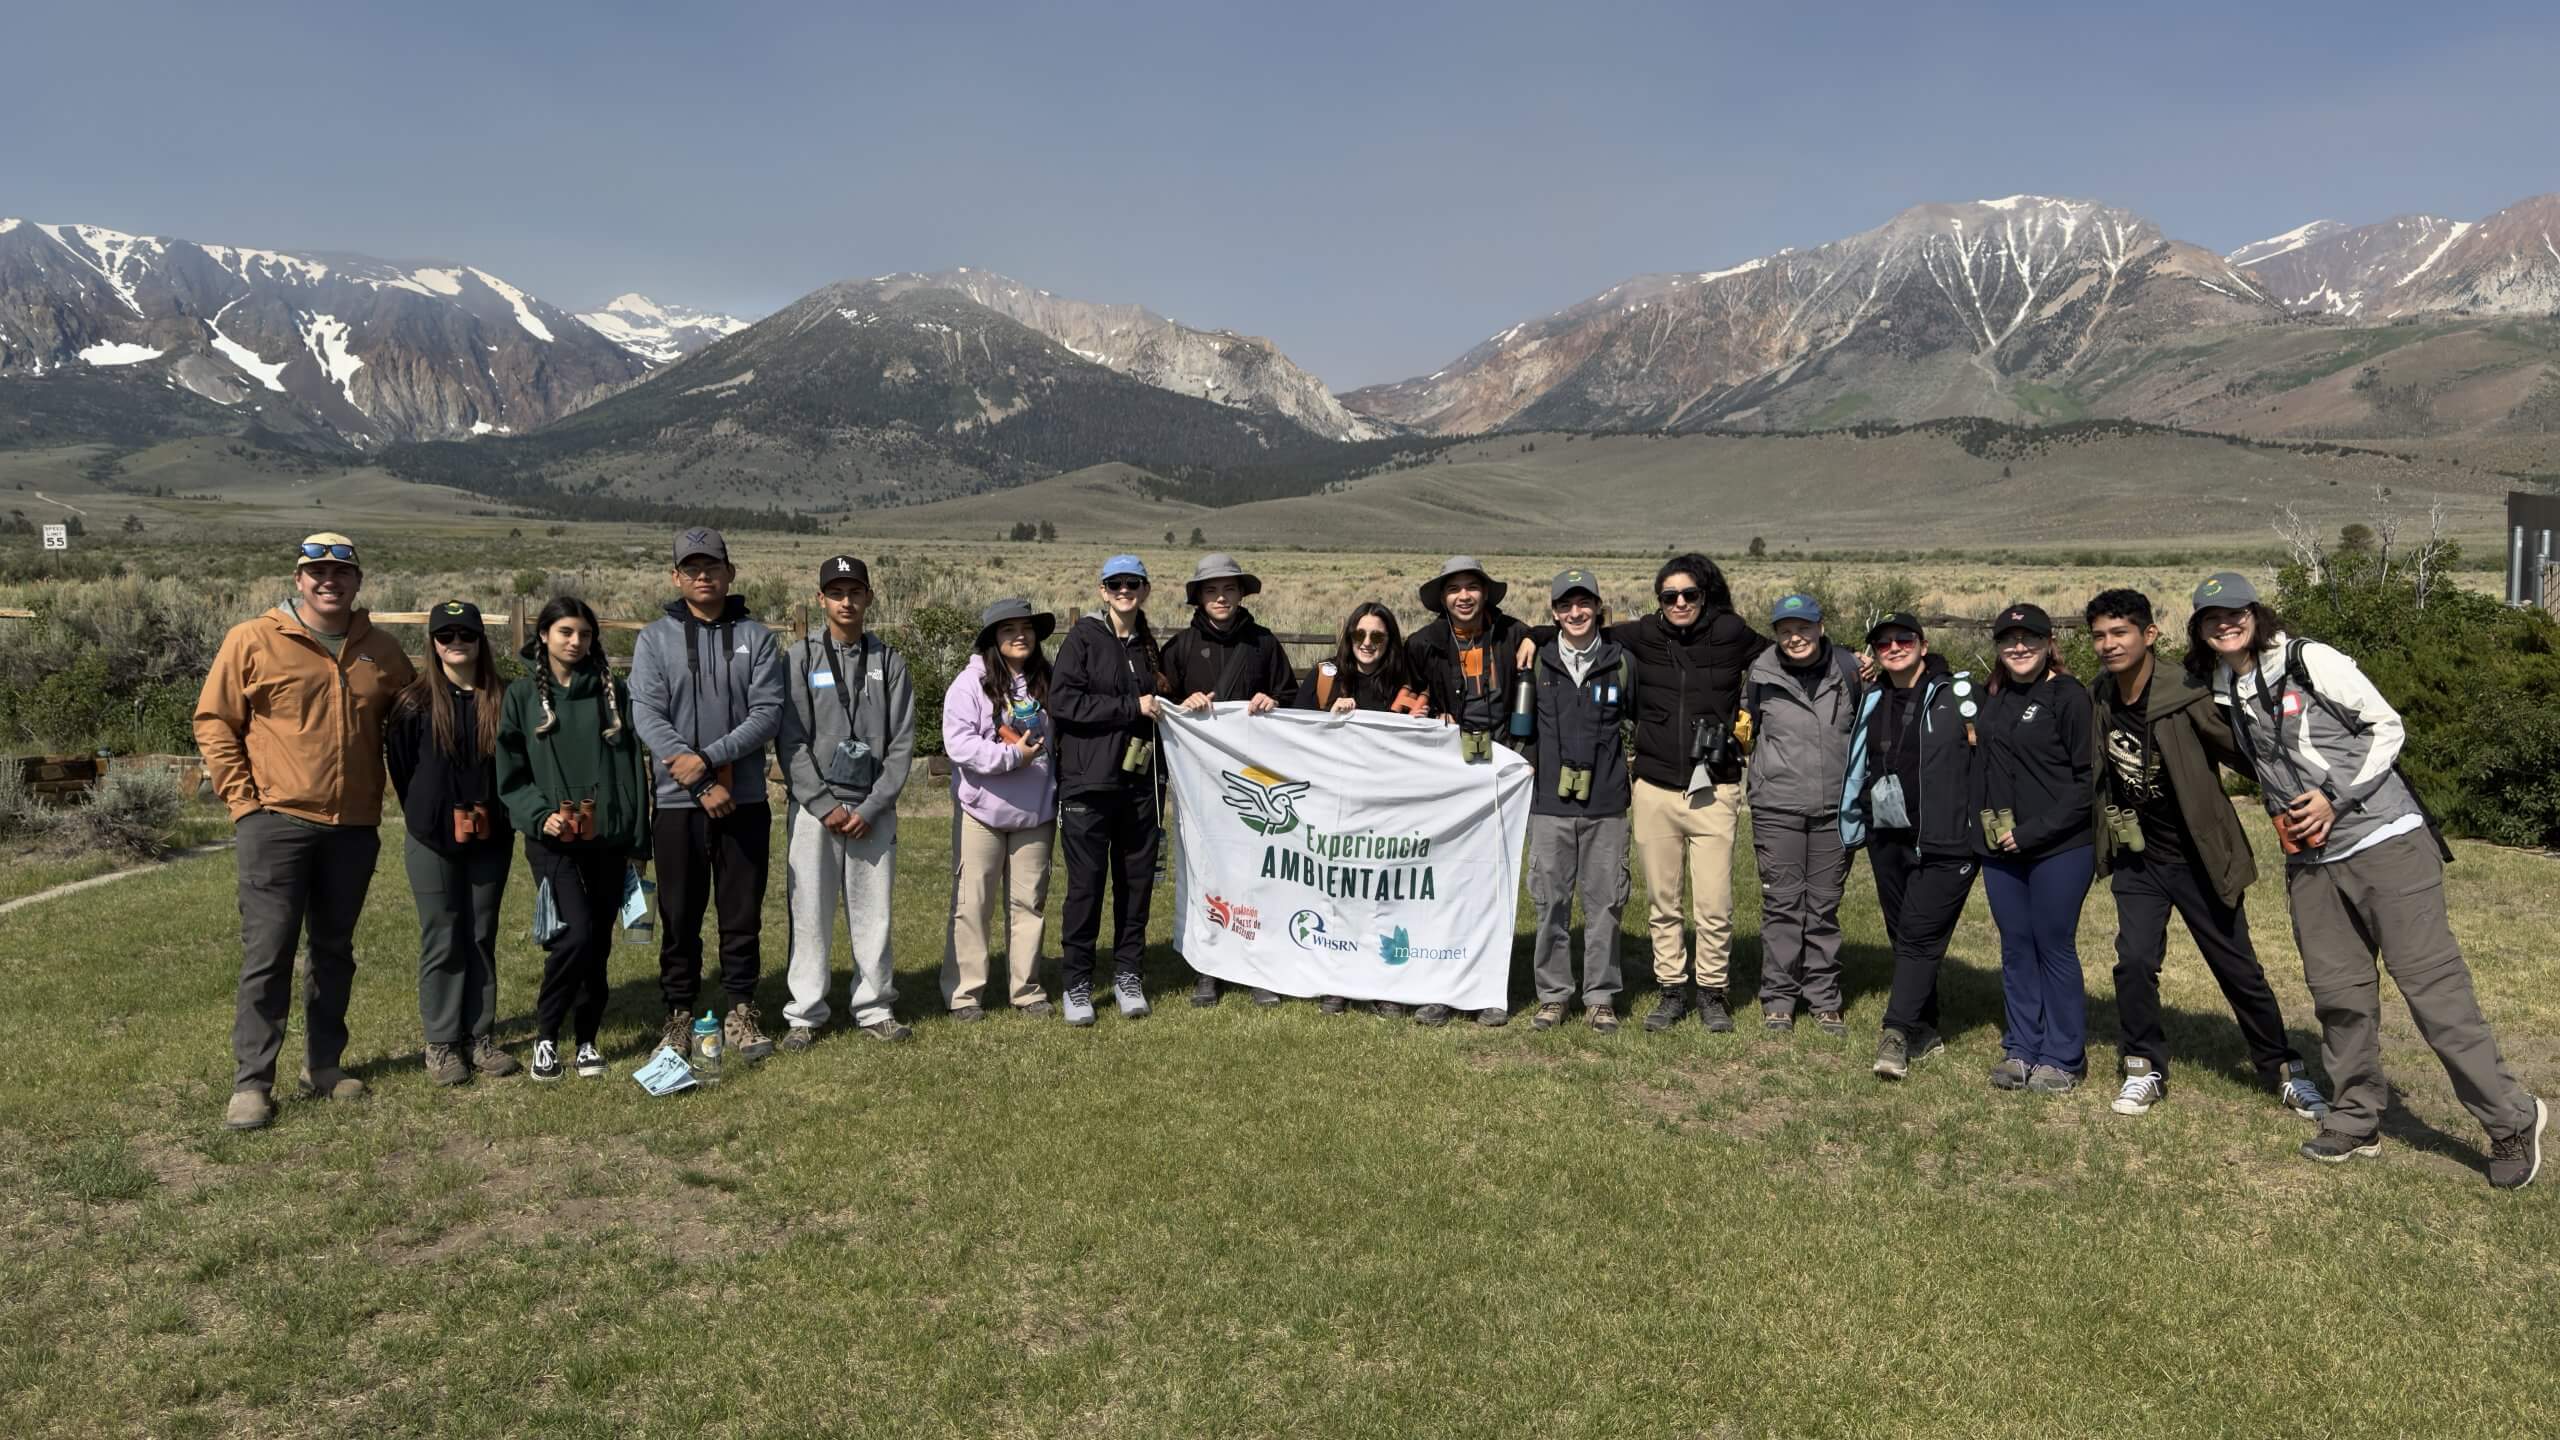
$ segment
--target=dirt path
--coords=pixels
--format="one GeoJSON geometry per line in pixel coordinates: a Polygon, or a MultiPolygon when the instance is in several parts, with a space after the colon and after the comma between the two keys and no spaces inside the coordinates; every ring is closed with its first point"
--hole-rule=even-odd
{"type": "Polygon", "coordinates": [[[60,885],[0,904],[0,916],[19,909],[137,876],[152,873],[177,861],[208,855],[230,849],[235,842],[224,840],[176,852],[152,863],[60,885]]]}

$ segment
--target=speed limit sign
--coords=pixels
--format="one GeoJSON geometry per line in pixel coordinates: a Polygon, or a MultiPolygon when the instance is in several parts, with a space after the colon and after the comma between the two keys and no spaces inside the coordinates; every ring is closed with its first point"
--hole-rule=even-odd
{"type": "Polygon", "coordinates": [[[42,547],[47,550],[62,551],[68,549],[68,535],[67,524],[46,524],[42,526],[42,547]]]}

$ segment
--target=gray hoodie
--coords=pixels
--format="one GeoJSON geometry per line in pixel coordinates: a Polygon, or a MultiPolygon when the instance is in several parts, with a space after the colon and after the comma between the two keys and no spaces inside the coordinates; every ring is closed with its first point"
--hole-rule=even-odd
{"type": "Polygon", "coordinates": [[[694,796],[675,781],[666,761],[676,755],[695,754],[711,767],[734,766],[731,794],[740,805],[767,805],[765,746],[778,734],[784,711],[783,669],[776,639],[764,625],[750,617],[742,598],[732,595],[721,619],[705,626],[680,600],[668,602],[666,614],[643,629],[635,648],[630,681],[634,723],[651,755],[656,802],[660,808],[699,808],[694,796]]]}
{"type": "Polygon", "coordinates": [[[1746,797],[1754,810],[1809,817],[1828,817],[1838,813],[1861,696],[1854,655],[1834,643],[1809,687],[1785,668],[1780,648],[1772,644],[1753,660],[1744,678],[1742,702],[1754,715],[1754,746],[1748,761],[1746,797]]]}
{"type": "Polygon", "coordinates": [[[859,652],[838,645],[832,667],[823,635],[812,635],[785,652],[787,704],[776,746],[792,800],[811,816],[822,820],[840,805],[848,805],[875,830],[893,811],[910,771],[914,747],[914,690],[900,653],[867,632],[861,637],[859,652]],[[849,733],[859,736],[880,760],[879,776],[868,795],[857,801],[823,779],[825,762],[849,733]],[[824,677],[824,683],[812,686],[813,677],[824,677]]]}

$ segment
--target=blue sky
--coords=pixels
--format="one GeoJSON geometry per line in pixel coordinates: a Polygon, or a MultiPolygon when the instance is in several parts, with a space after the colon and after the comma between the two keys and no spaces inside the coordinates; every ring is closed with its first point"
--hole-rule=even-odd
{"type": "Polygon", "coordinates": [[[1489,333],[1647,271],[1709,268],[1870,228],[1911,203],[2035,192],[2098,199],[2151,216],[2173,236],[2222,249],[2323,216],[2361,222],[2416,210],[2472,219],[2560,184],[2552,157],[2560,6],[1943,5],[1339,4],[890,7],[801,4],[216,5],[136,3],[22,8],[11,17],[14,141],[0,157],[0,214],[231,243],[469,261],[573,308],[635,288],[669,301],[763,312],[833,279],[968,263],[1085,299],[1143,302],[1189,323],[1265,334],[1338,389],[1432,370],[1489,333]]]}

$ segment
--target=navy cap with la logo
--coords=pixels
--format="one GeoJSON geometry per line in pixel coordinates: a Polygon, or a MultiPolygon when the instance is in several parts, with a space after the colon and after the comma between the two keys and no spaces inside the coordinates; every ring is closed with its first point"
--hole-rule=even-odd
{"type": "Polygon", "coordinates": [[[822,593],[831,583],[850,581],[867,590],[869,586],[867,566],[861,559],[848,555],[838,555],[827,559],[819,568],[817,584],[822,593]]]}

